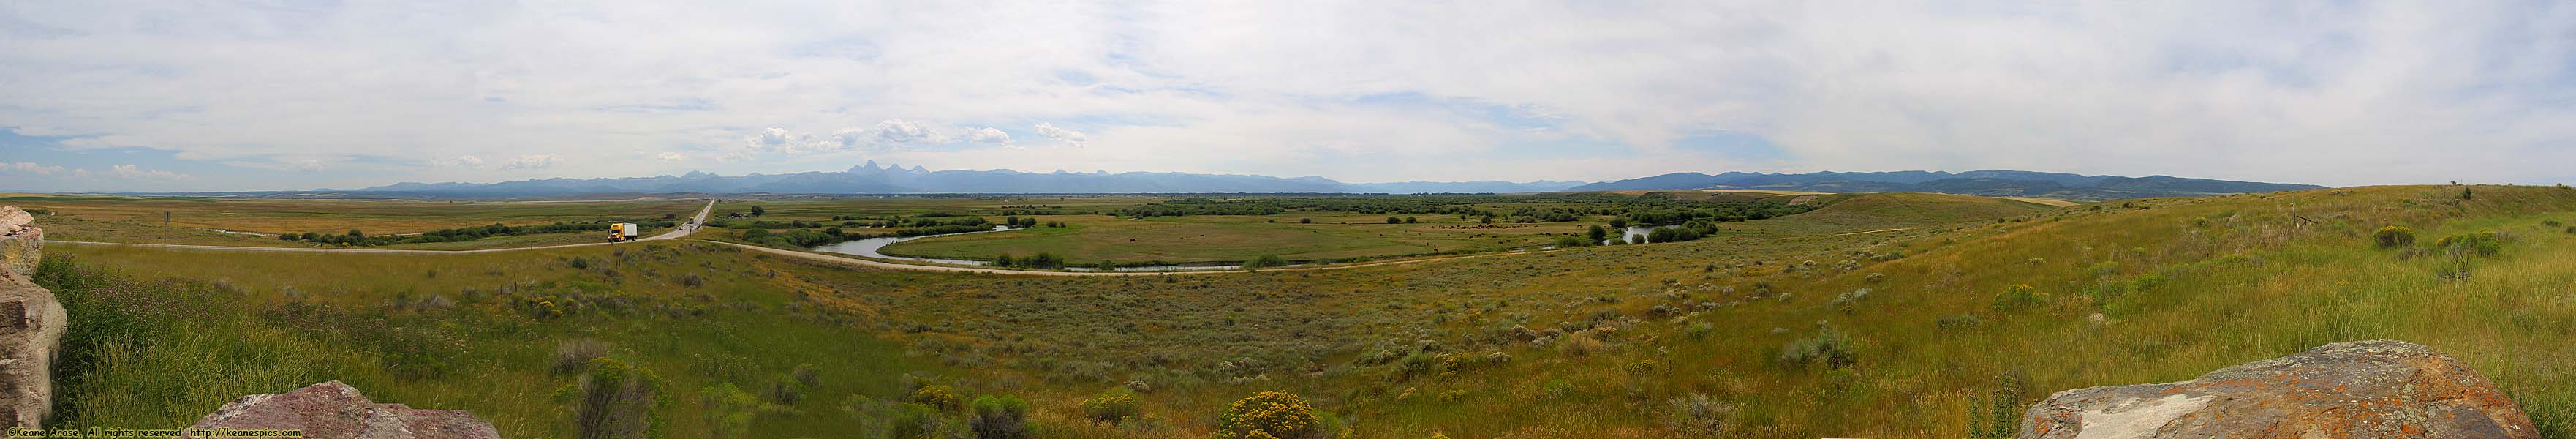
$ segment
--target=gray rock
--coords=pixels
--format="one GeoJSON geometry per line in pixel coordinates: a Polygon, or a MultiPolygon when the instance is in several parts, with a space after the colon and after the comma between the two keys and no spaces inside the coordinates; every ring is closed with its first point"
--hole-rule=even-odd
{"type": "Polygon", "coordinates": [[[329,381],[282,394],[258,394],[242,397],[226,404],[191,426],[189,430],[209,430],[222,429],[301,430],[304,438],[395,439],[497,439],[501,437],[492,425],[464,411],[415,409],[399,404],[381,404],[370,401],[357,390],[338,381],[329,381]]]}
{"type": "Polygon", "coordinates": [[[2528,416],[2489,381],[2462,362],[2422,345],[2399,341],[2375,340],[2329,344],[2297,354],[2220,369],[2188,382],[2086,388],[2059,392],[2026,411],[2019,439],[2223,438],[2540,438],[2528,416]]]}

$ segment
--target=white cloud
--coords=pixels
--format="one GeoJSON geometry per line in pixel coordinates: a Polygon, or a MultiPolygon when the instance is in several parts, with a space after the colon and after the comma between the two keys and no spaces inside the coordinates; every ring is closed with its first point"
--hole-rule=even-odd
{"type": "Polygon", "coordinates": [[[1008,145],[1012,144],[1012,140],[1007,133],[995,128],[988,127],[971,130],[967,133],[967,140],[971,142],[982,143],[991,143],[995,144],[1008,145]]]}
{"type": "MultiPolygon", "coordinates": [[[[319,5],[314,11],[186,3],[17,5],[8,18],[68,32],[14,37],[0,48],[0,115],[21,135],[59,137],[72,153],[131,147],[173,150],[183,160],[412,158],[437,166],[368,176],[385,182],[491,178],[498,167],[532,146],[581,161],[545,160],[547,176],[632,176],[713,166],[728,173],[839,169],[864,156],[944,168],[1094,168],[1324,175],[1347,180],[1620,178],[1674,171],[2023,168],[2094,173],[2163,174],[2344,184],[2567,178],[2545,163],[2576,162],[2576,38],[2576,5],[2469,2],[2262,3],[2203,1],[1959,5],[1940,1],[1742,3],[1705,1],[1400,3],[1345,1],[1262,3],[1035,2],[1012,4],[631,4],[573,2],[319,5]],[[1775,141],[1774,159],[1693,148],[1688,136],[1717,130],[1775,141]],[[983,125],[1026,126],[1037,121],[1068,121],[1083,133],[1045,122],[1021,134],[1084,147],[1080,154],[1001,150],[1011,135],[983,125]],[[719,162],[655,159],[665,149],[719,162]],[[2411,160],[2429,147],[2444,150],[2444,161],[2411,160]]],[[[207,176],[207,189],[304,188],[322,176],[207,176]]]]}
{"type": "Polygon", "coordinates": [[[659,160],[667,162],[679,162],[688,160],[690,158],[687,154],[676,152],[663,152],[658,155],[659,160]]]}
{"type": "Polygon", "coordinates": [[[52,175],[64,172],[65,168],[57,166],[26,162],[0,162],[0,171],[40,175],[52,175]]]}
{"type": "Polygon", "coordinates": [[[139,169],[137,165],[131,164],[112,165],[108,175],[118,178],[127,179],[137,179],[161,181],[177,181],[194,179],[189,175],[160,170],[149,170],[139,169]]]}
{"type": "Polygon", "coordinates": [[[442,166],[479,167],[483,165],[485,161],[480,157],[473,155],[462,155],[457,157],[433,160],[434,164],[442,166]]]}
{"type": "Polygon", "coordinates": [[[1067,145],[1077,147],[1083,146],[1087,136],[1084,133],[1054,126],[1050,123],[1041,122],[1034,127],[1035,131],[1042,136],[1065,143],[1067,145]]]}
{"type": "Polygon", "coordinates": [[[557,156],[552,154],[519,155],[500,164],[497,168],[507,170],[543,169],[552,167],[561,159],[557,156]]]}

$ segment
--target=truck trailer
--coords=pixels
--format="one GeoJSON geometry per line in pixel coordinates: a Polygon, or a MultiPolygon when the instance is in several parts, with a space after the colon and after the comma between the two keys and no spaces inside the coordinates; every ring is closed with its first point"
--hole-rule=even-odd
{"type": "Polygon", "coordinates": [[[637,238],[639,234],[639,228],[637,224],[631,223],[618,223],[610,225],[609,229],[612,242],[622,242],[631,241],[637,238]]]}

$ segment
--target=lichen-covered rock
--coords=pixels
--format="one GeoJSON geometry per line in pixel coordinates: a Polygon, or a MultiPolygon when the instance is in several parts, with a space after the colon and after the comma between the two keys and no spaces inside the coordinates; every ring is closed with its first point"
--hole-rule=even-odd
{"type": "Polygon", "coordinates": [[[191,431],[220,429],[301,430],[304,438],[330,439],[345,438],[370,439],[497,439],[501,437],[492,425],[464,411],[415,409],[399,404],[381,404],[370,401],[357,390],[338,381],[329,381],[281,394],[259,394],[242,397],[226,404],[190,427],[191,431]]]}
{"type": "Polygon", "coordinates": [[[2540,438],[2527,415],[2488,380],[2460,361],[2422,345],[2400,341],[2374,340],[2330,344],[2297,354],[2220,369],[2193,380],[2174,383],[2084,388],[2056,393],[2026,412],[2019,439],[2234,438],[2260,439],[2351,438],[2540,438]]]}
{"type": "Polygon", "coordinates": [[[32,276],[41,255],[43,237],[42,230],[31,225],[33,217],[15,206],[0,206],[0,268],[14,272],[21,276],[32,276]]]}

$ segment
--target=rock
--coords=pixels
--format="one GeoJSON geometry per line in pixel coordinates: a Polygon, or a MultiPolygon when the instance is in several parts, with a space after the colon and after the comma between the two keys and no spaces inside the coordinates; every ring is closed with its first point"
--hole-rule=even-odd
{"type": "Polygon", "coordinates": [[[11,426],[37,428],[50,411],[52,391],[50,378],[51,367],[66,327],[67,314],[52,292],[32,283],[29,277],[40,254],[38,230],[26,227],[17,234],[0,236],[0,248],[8,257],[8,267],[0,270],[0,427],[11,426]]]}
{"type": "Polygon", "coordinates": [[[0,206],[0,235],[15,234],[21,229],[33,223],[33,216],[16,206],[0,206]]]}
{"type": "Polygon", "coordinates": [[[21,276],[32,276],[40,256],[42,247],[42,229],[31,226],[32,216],[14,206],[0,206],[0,265],[7,270],[15,272],[21,276]]]}
{"type": "Polygon", "coordinates": [[[2225,438],[2540,438],[2530,418],[2488,380],[2460,361],[2419,344],[2386,340],[2334,343],[2297,354],[2220,369],[2193,380],[2173,383],[2085,388],[2058,392],[2026,412],[2019,439],[2225,438]]]}
{"type": "Polygon", "coordinates": [[[356,389],[335,380],[317,384],[282,394],[257,394],[242,397],[226,404],[191,426],[189,430],[234,429],[301,430],[304,438],[329,439],[348,438],[387,439],[501,438],[492,425],[464,411],[415,409],[399,404],[381,404],[370,401],[356,389]]]}

